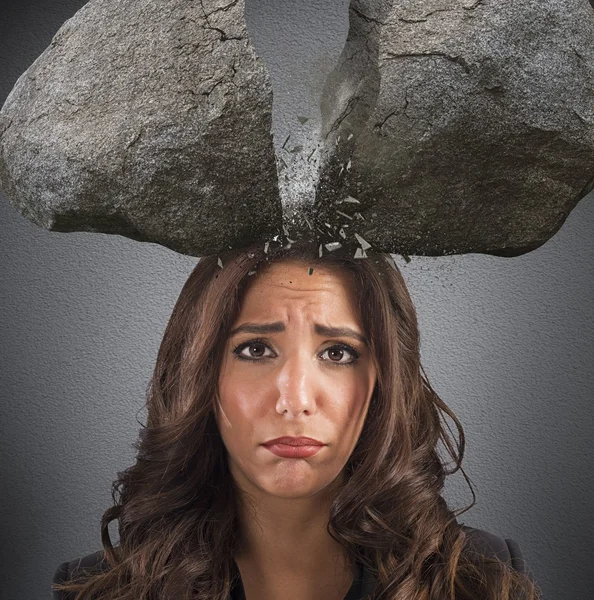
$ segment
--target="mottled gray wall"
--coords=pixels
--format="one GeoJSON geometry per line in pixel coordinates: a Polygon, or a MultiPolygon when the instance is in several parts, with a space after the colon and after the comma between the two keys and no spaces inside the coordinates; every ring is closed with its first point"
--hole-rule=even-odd
{"type": "MultiPolygon", "coordinates": [[[[49,600],[51,575],[59,563],[100,549],[99,521],[111,501],[110,486],[118,471],[130,465],[134,457],[133,444],[144,416],[145,392],[162,335],[175,300],[197,259],[182,256],[159,246],[101,234],[47,232],[19,216],[3,195],[0,199],[0,476],[0,598],[49,600]]],[[[594,330],[594,204],[592,194],[580,203],[558,233],[545,246],[514,260],[477,255],[436,258],[413,258],[409,265],[396,255],[417,307],[422,331],[422,352],[426,370],[436,390],[462,420],[467,436],[466,470],[477,490],[477,504],[459,520],[519,541],[547,600],[588,599],[594,586],[594,466],[593,346],[594,330]]],[[[276,130],[282,136],[293,128],[295,114],[313,113],[316,90],[341,50],[346,34],[346,0],[248,0],[247,19],[256,47],[271,68],[278,104],[275,108],[276,130]]],[[[61,24],[85,3],[81,0],[18,0],[0,0],[0,105],[20,75],[46,47],[61,24]]],[[[469,503],[472,497],[460,473],[447,485],[447,497],[453,507],[469,503]]]]}

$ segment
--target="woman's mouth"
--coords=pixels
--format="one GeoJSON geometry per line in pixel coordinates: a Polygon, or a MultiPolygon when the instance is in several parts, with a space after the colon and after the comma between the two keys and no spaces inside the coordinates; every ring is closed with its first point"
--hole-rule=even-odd
{"type": "Polygon", "coordinates": [[[324,445],[297,446],[279,443],[263,446],[278,456],[285,458],[304,458],[312,456],[325,447],[324,445]]]}

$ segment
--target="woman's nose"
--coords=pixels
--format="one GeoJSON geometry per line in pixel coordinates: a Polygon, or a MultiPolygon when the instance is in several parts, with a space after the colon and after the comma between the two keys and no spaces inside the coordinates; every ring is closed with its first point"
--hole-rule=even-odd
{"type": "Polygon", "coordinates": [[[323,392],[318,370],[314,361],[303,353],[288,358],[283,365],[278,376],[278,388],[277,411],[282,414],[287,411],[295,414],[305,411],[309,413],[314,412],[320,393],[323,392]]]}

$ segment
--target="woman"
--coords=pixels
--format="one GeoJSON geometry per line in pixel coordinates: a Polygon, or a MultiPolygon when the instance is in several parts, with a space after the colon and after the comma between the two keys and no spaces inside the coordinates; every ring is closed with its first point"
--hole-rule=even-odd
{"type": "Polygon", "coordinates": [[[388,254],[369,252],[367,258],[354,259],[345,248],[321,255],[310,241],[290,245],[256,246],[222,255],[222,269],[216,256],[201,258],[184,286],[164,334],[148,395],[148,422],[136,444],[138,460],[113,483],[114,506],[104,513],[101,527],[104,550],[58,567],[53,582],[79,581],[56,587],[55,598],[142,600],[237,599],[258,600],[334,600],[368,598],[399,600],[501,600],[542,598],[515,542],[459,524],[441,495],[446,475],[461,469],[465,438],[459,421],[429,385],[420,362],[419,334],[416,314],[402,276],[388,254]],[[455,421],[460,437],[456,450],[441,421],[440,410],[455,421]],[[272,441],[283,436],[316,438],[300,449],[272,441]],[[448,472],[435,447],[441,439],[457,467],[448,472]],[[112,547],[107,524],[118,519],[120,543],[112,547]]]}

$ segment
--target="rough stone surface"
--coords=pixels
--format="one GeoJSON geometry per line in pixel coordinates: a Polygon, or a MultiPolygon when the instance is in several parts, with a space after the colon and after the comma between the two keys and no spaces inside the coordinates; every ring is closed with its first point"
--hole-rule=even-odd
{"type": "Polygon", "coordinates": [[[184,254],[200,257],[281,233],[282,215],[272,134],[272,89],[265,67],[248,39],[243,0],[91,0],[61,27],[46,50],[17,81],[0,112],[0,186],[21,214],[43,228],[55,231],[84,231],[118,234],[140,241],[157,243],[184,254]]]}
{"type": "Polygon", "coordinates": [[[417,255],[483,253],[501,256],[518,256],[541,246],[557,232],[575,205],[594,187],[594,10],[585,0],[529,0],[511,3],[504,0],[352,0],[349,35],[338,65],[325,84],[322,101],[324,151],[316,200],[319,222],[329,223],[328,240],[352,240],[356,234],[378,251],[417,255]]]}

